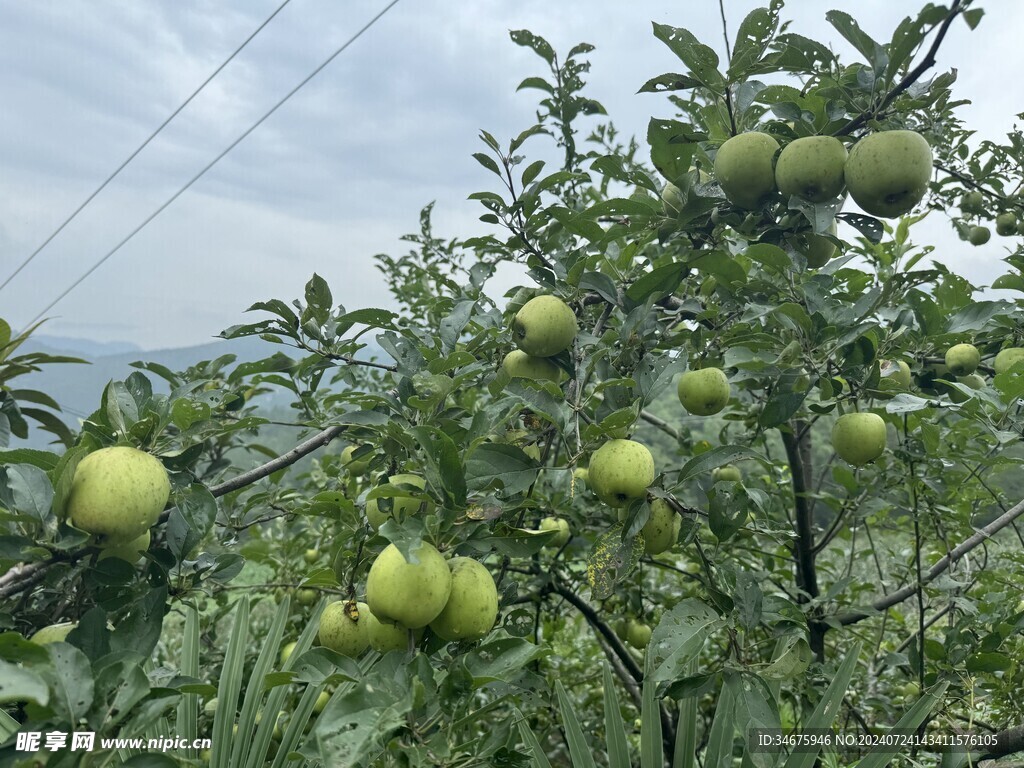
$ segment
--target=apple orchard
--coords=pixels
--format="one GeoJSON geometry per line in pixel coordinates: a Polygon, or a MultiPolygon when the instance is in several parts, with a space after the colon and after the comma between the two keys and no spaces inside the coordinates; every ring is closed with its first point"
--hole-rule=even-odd
{"type": "Polygon", "coordinates": [[[778,1],[747,15],[719,54],[684,28],[654,23],[652,45],[668,46],[680,68],[638,84],[653,113],[644,143],[622,137],[583,82],[593,48],[583,42],[563,54],[528,30],[510,34],[537,57],[519,89],[537,96],[537,122],[511,138],[482,131],[474,159],[492,175],[492,189],[474,194],[491,234],[449,240],[434,233],[428,205],[406,255],[376,257],[398,310],[340,307],[317,274],[299,299],[269,298],[221,336],[264,338],[266,358],[238,364],[230,355],[177,371],[141,361],[128,379],[109,383],[91,416],[69,429],[46,394],[17,387],[17,376],[63,360],[17,349],[30,334],[2,327],[3,466],[0,470],[0,680],[2,765],[427,766],[963,766],[1024,752],[1024,484],[1021,480],[1024,375],[1022,134],[978,143],[960,117],[955,72],[942,68],[942,45],[951,26],[983,22],[977,3],[927,4],[877,41],[845,12],[828,11],[834,40],[808,39],[778,1]],[[212,751],[17,752],[16,731],[212,738],[212,751]],[[1006,272],[990,286],[976,286],[948,268],[953,256],[913,242],[914,225],[926,216],[948,222],[967,250],[998,236],[1006,272]],[[754,750],[748,736],[755,730],[856,733],[859,745],[754,750]],[[517,267],[522,284],[502,297],[487,292],[496,270],[517,267]],[[18,447],[31,425],[55,434],[50,451],[18,447]],[[290,406],[273,411],[268,394],[288,394],[290,406]],[[872,747],[870,739],[891,732],[907,738],[872,747]]]}

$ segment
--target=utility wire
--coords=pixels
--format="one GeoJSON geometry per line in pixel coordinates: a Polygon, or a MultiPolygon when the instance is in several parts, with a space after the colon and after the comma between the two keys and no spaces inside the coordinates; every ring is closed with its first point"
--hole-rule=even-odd
{"type": "Polygon", "coordinates": [[[114,247],[34,317],[27,325],[31,326],[71,292],[194,184],[198,180],[267,119],[279,108],[354,42],[367,31],[393,7],[400,1],[392,0],[389,4],[292,89],[269,110],[202,169],[114,247]]]}
{"type": "Polygon", "coordinates": [[[81,211],[88,206],[95,197],[106,188],[135,157],[189,104],[270,22],[292,0],[284,0],[278,8],[251,33],[218,68],[211,73],[201,85],[150,134],[148,138],[125,159],[59,226],[56,230],[51,233],[0,285],[0,292],[70,223],[74,220],[81,211]]]}

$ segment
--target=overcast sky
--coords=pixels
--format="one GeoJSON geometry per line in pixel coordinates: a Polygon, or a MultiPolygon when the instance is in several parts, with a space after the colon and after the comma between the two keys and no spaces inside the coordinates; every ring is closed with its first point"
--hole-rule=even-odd
{"type": "MultiPolygon", "coordinates": [[[[537,91],[514,92],[523,77],[545,74],[540,58],[508,41],[509,29],[527,28],[545,37],[562,53],[579,41],[594,44],[588,94],[604,103],[621,132],[643,137],[650,116],[672,117],[666,96],[635,93],[648,78],[683,66],[651,33],[651,21],[686,27],[721,51],[722,38],[717,0],[622,2],[618,0],[478,0],[472,3],[403,0],[158,218],[51,311],[45,333],[133,342],[148,349],[203,343],[227,326],[246,321],[245,307],[265,298],[294,299],[314,270],[325,277],[346,309],[389,305],[389,296],[371,257],[408,251],[398,237],[417,228],[419,208],[435,199],[435,231],[445,237],[475,235],[481,210],[468,194],[493,187],[492,178],[469,155],[481,149],[477,134],[484,128],[504,142],[531,124],[537,91]]],[[[59,2],[0,1],[0,282],[280,4],[281,0],[63,0],[59,2]]],[[[386,4],[331,0],[293,0],[226,69],[0,296],[0,314],[18,329],[129,232],[386,4]]],[[[986,137],[999,140],[1023,105],[1008,101],[1007,82],[992,74],[1024,71],[1024,50],[1019,41],[1024,3],[989,0],[981,27],[973,33],[956,23],[940,54],[939,69],[958,68],[957,95],[974,100],[961,114],[986,137]]],[[[882,41],[919,2],[789,0],[784,11],[796,32],[828,41],[848,61],[856,55],[823,19],[829,7],[847,10],[882,41]]],[[[951,235],[947,222],[933,221],[915,239],[938,244],[943,261],[982,284],[1000,274],[1005,247],[996,237],[984,248],[970,248],[951,235]]],[[[725,0],[731,31],[756,2],[725,0]]],[[[490,293],[500,295],[516,276],[503,272],[490,293]]],[[[533,139],[527,153],[551,157],[543,139],[533,139]]]]}

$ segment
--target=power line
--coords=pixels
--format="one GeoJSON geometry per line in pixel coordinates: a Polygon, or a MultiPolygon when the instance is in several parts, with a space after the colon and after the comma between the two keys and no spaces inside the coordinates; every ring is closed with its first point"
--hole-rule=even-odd
{"type": "Polygon", "coordinates": [[[392,0],[389,4],[301,81],[250,127],[229,145],[123,239],[35,316],[27,325],[31,326],[71,292],[194,184],[198,180],[267,119],[279,108],[354,42],[368,30],[393,7],[400,1],[392,0]]]}
{"type": "Polygon", "coordinates": [[[89,205],[94,198],[103,191],[114,178],[179,114],[276,16],[291,0],[284,0],[231,54],[168,117],[75,209],[0,285],[0,292],[85,208],[89,205]]]}

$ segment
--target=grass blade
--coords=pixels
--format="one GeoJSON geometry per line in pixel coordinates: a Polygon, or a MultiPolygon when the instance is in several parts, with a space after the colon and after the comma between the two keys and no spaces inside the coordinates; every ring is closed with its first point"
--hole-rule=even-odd
{"type": "Polygon", "coordinates": [[[231,756],[232,746],[247,739],[247,733],[243,738],[232,739],[232,730],[242,679],[248,633],[249,613],[249,598],[245,594],[236,603],[234,620],[218,687],[218,706],[214,718],[211,761],[212,768],[227,768],[231,756]]]}
{"type": "MultiPolygon", "coordinates": [[[[676,768],[694,768],[695,764],[697,744],[697,705],[698,701],[696,696],[691,696],[682,700],[679,706],[679,714],[672,766],[676,768]]],[[[697,666],[695,661],[690,661],[685,674],[689,676],[696,674],[697,666]]]]}
{"type": "Polygon", "coordinates": [[[605,661],[603,682],[604,690],[605,728],[607,739],[608,762],[610,768],[631,768],[628,746],[626,736],[626,726],[621,713],[619,700],[609,665],[605,661]]]}
{"type": "MultiPolygon", "coordinates": [[[[861,645],[858,641],[849,649],[844,660],[838,669],[832,681],[807,721],[803,725],[805,729],[825,729],[831,726],[840,709],[860,656],[861,645]]],[[[785,764],[785,768],[813,768],[820,750],[809,750],[790,754],[785,764]]]]}
{"type": "Polygon", "coordinates": [[[527,748],[527,752],[532,756],[534,768],[551,768],[551,765],[546,756],[536,736],[526,721],[521,711],[514,707],[514,713],[520,733],[527,748]]]}
{"type": "Polygon", "coordinates": [[[564,687],[560,681],[556,681],[556,694],[559,702],[559,706],[571,759],[574,768],[596,768],[590,748],[586,741],[581,727],[566,693],[564,687]]]}
{"type": "Polygon", "coordinates": [[[656,683],[646,678],[642,686],[641,701],[641,749],[640,762],[641,768],[661,768],[664,764],[664,759],[662,741],[663,739],[659,704],[656,697],[656,683]]]}
{"type": "MultiPolygon", "coordinates": [[[[904,715],[893,727],[894,732],[911,732],[917,729],[925,720],[940,701],[949,684],[944,682],[932,690],[924,694],[904,715]]],[[[905,750],[904,746],[898,743],[894,745],[879,745],[872,749],[858,764],[858,768],[885,768],[897,754],[905,750]]]]}
{"type": "MultiPolygon", "coordinates": [[[[182,675],[195,678],[199,678],[199,617],[194,605],[186,605],[186,613],[179,668],[182,675]]],[[[177,708],[176,731],[191,743],[197,738],[198,718],[198,694],[187,694],[182,696],[177,708]]],[[[186,756],[195,759],[198,754],[197,750],[189,746],[185,751],[186,756]]]]}
{"type": "Polygon", "coordinates": [[[705,768],[731,768],[733,764],[733,744],[735,732],[735,698],[734,685],[731,678],[727,677],[719,698],[709,735],[704,764],[705,768]]]}

